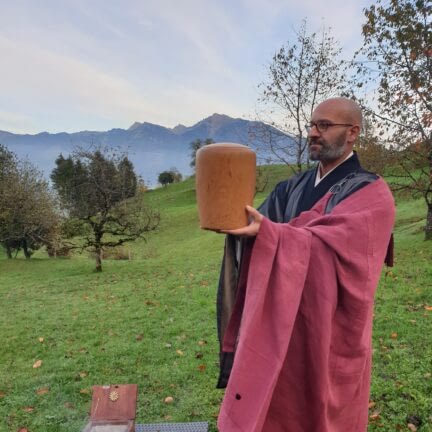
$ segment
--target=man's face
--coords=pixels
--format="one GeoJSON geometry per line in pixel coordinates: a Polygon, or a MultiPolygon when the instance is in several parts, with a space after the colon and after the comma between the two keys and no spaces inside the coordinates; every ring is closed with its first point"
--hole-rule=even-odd
{"type": "Polygon", "coordinates": [[[311,130],[308,136],[308,146],[309,158],[314,161],[332,162],[339,159],[344,155],[346,148],[345,149],[347,131],[344,129],[335,130],[337,129],[328,128],[326,132],[320,133],[315,133],[311,130]]]}

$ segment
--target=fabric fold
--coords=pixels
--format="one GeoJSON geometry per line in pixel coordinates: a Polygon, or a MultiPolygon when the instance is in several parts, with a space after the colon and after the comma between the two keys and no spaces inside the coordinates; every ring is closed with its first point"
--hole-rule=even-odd
{"type": "Polygon", "coordinates": [[[242,270],[238,297],[226,331],[223,347],[235,357],[218,421],[220,432],[316,432],[357,432],[366,430],[370,377],[373,300],[394,222],[394,201],[384,180],[379,179],[354,193],[336,206],[329,215],[325,213],[326,204],[332,195],[327,193],[311,210],[304,212],[286,224],[274,223],[265,217],[253,247],[249,249],[250,261],[242,270]],[[389,223],[382,225],[383,218],[389,223]]]}

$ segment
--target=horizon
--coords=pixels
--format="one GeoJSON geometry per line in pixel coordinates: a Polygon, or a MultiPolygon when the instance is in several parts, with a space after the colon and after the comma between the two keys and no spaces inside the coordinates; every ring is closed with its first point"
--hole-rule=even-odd
{"type": "Polygon", "coordinates": [[[43,131],[32,133],[17,133],[10,131],[0,129],[0,132],[9,133],[15,135],[28,135],[33,136],[43,134],[48,134],[53,135],[66,133],[67,134],[81,133],[85,132],[92,133],[102,133],[109,132],[115,130],[129,130],[137,124],[140,125],[149,124],[165,128],[165,129],[172,130],[176,128],[181,126],[187,128],[193,127],[194,126],[202,121],[206,120],[215,116],[222,116],[227,117],[233,120],[242,119],[240,120],[254,121],[247,119],[243,119],[240,117],[234,117],[224,114],[218,113],[214,113],[190,125],[187,125],[180,123],[172,127],[168,127],[163,125],[146,121],[141,122],[137,121],[133,122],[130,126],[126,128],[114,127],[104,130],[79,130],[68,132],[65,131],[51,132],[45,130],[43,131]]]}

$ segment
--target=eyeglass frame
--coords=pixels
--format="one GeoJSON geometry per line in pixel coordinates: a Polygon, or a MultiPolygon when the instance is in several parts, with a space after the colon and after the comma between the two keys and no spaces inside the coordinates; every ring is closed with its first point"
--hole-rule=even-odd
{"type": "Polygon", "coordinates": [[[305,128],[308,133],[312,130],[313,127],[316,127],[319,133],[322,133],[327,131],[329,127],[338,126],[350,127],[354,127],[356,125],[351,124],[347,124],[333,123],[327,121],[321,120],[317,122],[311,122],[304,125],[305,128]]]}

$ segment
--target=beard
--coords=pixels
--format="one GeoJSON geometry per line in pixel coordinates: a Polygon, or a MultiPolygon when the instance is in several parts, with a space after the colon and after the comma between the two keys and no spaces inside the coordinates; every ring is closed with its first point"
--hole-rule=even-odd
{"type": "Polygon", "coordinates": [[[345,133],[342,133],[330,142],[322,138],[308,138],[308,147],[309,159],[313,161],[320,161],[329,162],[334,161],[338,159],[344,154],[345,148],[345,133]],[[315,144],[316,148],[314,150],[310,147],[315,144]]]}

